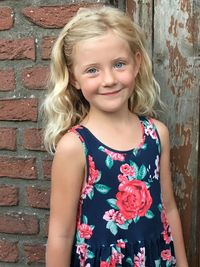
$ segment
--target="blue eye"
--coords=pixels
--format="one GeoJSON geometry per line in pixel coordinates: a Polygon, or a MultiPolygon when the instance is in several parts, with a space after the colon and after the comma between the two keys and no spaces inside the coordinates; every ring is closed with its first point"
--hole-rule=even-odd
{"type": "Polygon", "coordinates": [[[115,64],[115,68],[121,68],[126,64],[123,62],[118,62],[115,64]]]}
{"type": "Polygon", "coordinates": [[[90,74],[96,74],[97,73],[97,69],[95,68],[91,68],[86,71],[86,72],[90,74]]]}

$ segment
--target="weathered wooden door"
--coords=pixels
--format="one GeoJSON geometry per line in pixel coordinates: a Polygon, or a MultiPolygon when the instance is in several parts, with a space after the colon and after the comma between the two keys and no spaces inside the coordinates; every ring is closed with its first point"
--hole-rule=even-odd
{"type": "Polygon", "coordinates": [[[199,142],[199,89],[200,67],[200,37],[199,33],[200,21],[200,0],[146,0],[140,1],[128,0],[126,6],[127,12],[133,16],[133,19],[140,24],[145,31],[147,39],[149,53],[152,57],[155,76],[161,86],[161,94],[162,98],[167,105],[169,112],[161,115],[162,119],[168,126],[170,130],[171,142],[171,150],[172,172],[175,194],[182,221],[184,237],[189,261],[189,266],[194,267],[200,266],[199,251],[198,244],[200,240],[199,235],[199,212],[200,196],[198,170],[199,142]]]}

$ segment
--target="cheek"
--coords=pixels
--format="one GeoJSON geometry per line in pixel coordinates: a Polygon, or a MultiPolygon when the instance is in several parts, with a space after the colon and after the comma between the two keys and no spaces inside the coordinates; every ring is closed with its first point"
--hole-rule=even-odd
{"type": "Polygon", "coordinates": [[[99,85],[98,80],[94,78],[90,79],[84,80],[81,82],[81,89],[84,94],[84,91],[87,95],[87,93],[90,94],[90,93],[95,92],[99,85]]]}
{"type": "Polygon", "coordinates": [[[129,72],[125,74],[121,77],[121,81],[124,85],[125,84],[129,87],[133,89],[133,88],[135,85],[135,76],[133,72],[129,72]]]}

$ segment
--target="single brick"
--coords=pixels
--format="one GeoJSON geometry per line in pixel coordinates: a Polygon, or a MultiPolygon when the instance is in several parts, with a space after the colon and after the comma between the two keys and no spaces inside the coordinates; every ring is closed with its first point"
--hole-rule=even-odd
{"type": "Polygon", "coordinates": [[[36,244],[34,245],[30,244],[31,245],[27,244],[28,245],[24,245],[24,249],[26,257],[26,260],[28,264],[37,263],[45,263],[45,254],[46,246],[42,244],[36,244]]]}
{"type": "Polygon", "coordinates": [[[0,233],[19,234],[28,234],[32,235],[34,234],[38,234],[39,230],[39,228],[38,219],[35,217],[30,215],[24,214],[0,214],[0,233]]]}
{"type": "MultiPolygon", "coordinates": [[[[12,242],[4,240],[0,240],[0,262],[17,262],[19,257],[18,249],[17,246],[17,242],[12,242]]],[[[3,267],[4,266],[0,264],[0,266],[1,266],[3,267]]]]}
{"type": "Polygon", "coordinates": [[[33,98],[34,99],[4,99],[0,100],[0,120],[19,121],[37,121],[37,107],[38,103],[37,99],[33,98]]]}
{"type": "Polygon", "coordinates": [[[23,86],[29,89],[46,89],[49,75],[49,67],[44,67],[44,66],[42,67],[37,67],[24,69],[22,73],[22,82],[23,86]]]}
{"type": "Polygon", "coordinates": [[[16,129],[14,128],[2,128],[4,127],[0,128],[0,149],[12,150],[16,150],[16,129]]]}
{"type": "Polygon", "coordinates": [[[50,194],[50,189],[48,188],[42,188],[32,187],[28,187],[27,190],[27,196],[28,202],[31,207],[38,208],[43,208],[47,209],[49,208],[50,194]]]}
{"type": "Polygon", "coordinates": [[[18,188],[17,188],[13,186],[0,185],[0,206],[16,206],[18,204],[19,198],[19,193],[18,195],[19,191],[18,188]]]}
{"type": "Polygon", "coordinates": [[[53,37],[44,37],[42,40],[42,59],[50,59],[51,55],[52,48],[55,41],[55,38],[53,37]]]}
{"type": "Polygon", "coordinates": [[[48,179],[49,181],[51,177],[51,170],[52,164],[52,160],[44,160],[43,163],[43,174],[44,178],[48,179]]]}
{"type": "Polygon", "coordinates": [[[9,60],[28,59],[35,60],[36,55],[35,48],[35,40],[32,38],[26,39],[20,39],[14,40],[4,39],[0,39],[0,60],[9,60]]]}
{"type": "Polygon", "coordinates": [[[9,69],[5,70],[0,69],[0,91],[10,91],[14,90],[16,86],[15,75],[15,71],[13,69],[9,69]]]}
{"type": "Polygon", "coordinates": [[[37,129],[33,128],[35,129],[25,129],[23,135],[23,145],[26,149],[30,150],[34,150],[45,151],[44,145],[43,142],[42,130],[41,129],[37,129]]]}
{"type": "Polygon", "coordinates": [[[0,10],[0,30],[8,30],[12,28],[13,26],[13,12],[11,8],[7,7],[1,7],[0,10]]]}
{"type": "Polygon", "coordinates": [[[17,158],[1,156],[0,159],[0,177],[22,178],[27,179],[36,179],[37,175],[36,172],[35,159],[33,158],[27,159],[21,158],[17,158]]]}
{"type": "Polygon", "coordinates": [[[101,6],[97,4],[92,4],[86,3],[78,4],[77,2],[77,4],[54,6],[30,7],[24,8],[22,12],[25,17],[29,20],[35,24],[40,26],[44,28],[62,28],[69,20],[72,16],[74,16],[80,7],[97,6],[101,6]]]}

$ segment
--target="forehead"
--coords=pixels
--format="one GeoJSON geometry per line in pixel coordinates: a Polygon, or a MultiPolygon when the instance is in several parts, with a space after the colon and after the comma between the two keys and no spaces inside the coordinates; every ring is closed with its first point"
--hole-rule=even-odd
{"type": "Polygon", "coordinates": [[[115,33],[111,31],[109,31],[104,34],[100,36],[80,41],[76,44],[73,50],[73,63],[78,63],[81,61],[86,61],[91,60],[95,61],[112,58],[115,57],[123,57],[130,56],[131,54],[131,50],[129,44],[126,40],[123,39],[115,33]]]}

